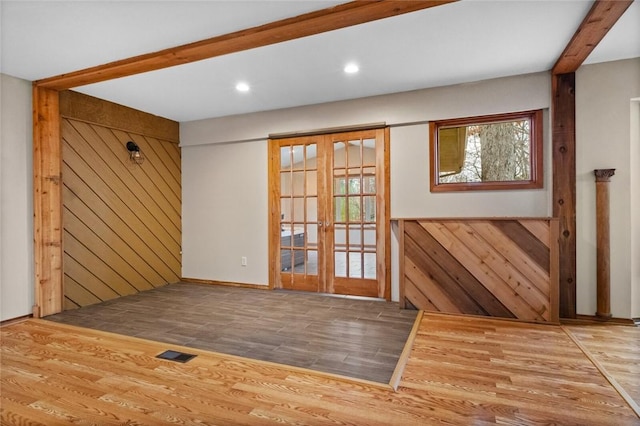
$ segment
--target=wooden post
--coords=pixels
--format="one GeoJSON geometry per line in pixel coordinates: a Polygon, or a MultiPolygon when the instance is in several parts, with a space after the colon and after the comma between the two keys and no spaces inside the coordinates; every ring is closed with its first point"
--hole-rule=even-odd
{"type": "Polygon", "coordinates": [[[559,219],[559,266],[560,318],[576,318],[576,248],[577,244],[576,231],[576,149],[575,126],[575,73],[552,75],[553,106],[552,113],[552,139],[553,156],[552,160],[553,174],[553,216],[559,219]]]}
{"type": "Polygon", "coordinates": [[[63,274],[62,266],[63,258],[62,235],[61,144],[59,102],[59,91],[41,88],[34,84],[33,93],[33,136],[34,152],[33,163],[34,205],[34,249],[35,271],[35,304],[32,312],[36,318],[61,312],[63,308],[63,292],[62,288],[63,274]]]}
{"type": "Polygon", "coordinates": [[[610,224],[609,187],[610,177],[614,175],[616,169],[594,169],[596,185],[596,227],[597,249],[597,310],[596,315],[598,318],[607,320],[611,318],[610,297],[610,224]]]}

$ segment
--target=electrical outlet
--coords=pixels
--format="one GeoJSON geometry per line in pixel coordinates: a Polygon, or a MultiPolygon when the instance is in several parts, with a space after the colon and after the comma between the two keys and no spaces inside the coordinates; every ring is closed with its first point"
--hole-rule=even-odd
{"type": "Polygon", "coordinates": [[[241,258],[241,266],[247,266],[247,257],[243,256],[241,258]]]}

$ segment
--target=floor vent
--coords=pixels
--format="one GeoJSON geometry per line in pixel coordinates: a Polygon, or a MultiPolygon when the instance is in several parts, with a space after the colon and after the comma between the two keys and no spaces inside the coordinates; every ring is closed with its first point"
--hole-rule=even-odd
{"type": "Polygon", "coordinates": [[[156,356],[156,358],[164,359],[178,362],[185,363],[192,359],[196,357],[196,355],[190,354],[169,350],[168,350],[156,356]]]}

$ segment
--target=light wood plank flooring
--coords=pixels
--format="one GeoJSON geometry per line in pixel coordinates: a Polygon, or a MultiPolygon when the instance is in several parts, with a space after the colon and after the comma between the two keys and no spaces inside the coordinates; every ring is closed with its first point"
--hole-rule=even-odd
{"type": "MultiPolygon", "coordinates": [[[[160,360],[154,356],[166,348],[166,344],[41,320],[32,320],[1,327],[0,416],[2,425],[34,424],[53,425],[64,424],[215,425],[327,424],[354,425],[484,425],[495,424],[522,425],[545,424],[576,425],[640,425],[640,419],[565,331],[562,327],[525,324],[497,320],[439,315],[424,315],[398,391],[323,373],[188,348],[199,356],[186,364],[160,360]]],[[[614,327],[608,333],[620,343],[616,350],[626,354],[622,346],[629,345],[631,357],[635,356],[638,344],[637,329],[614,327]]],[[[580,335],[582,328],[570,327],[574,335],[580,335]]],[[[631,383],[637,382],[631,370],[631,383]]]]}
{"type": "Polygon", "coordinates": [[[190,283],[177,283],[125,297],[47,317],[49,320],[168,343],[301,367],[388,384],[404,347],[417,315],[417,311],[401,310],[397,303],[389,303],[375,299],[351,298],[290,291],[269,291],[254,289],[190,283]]]}
{"type": "Polygon", "coordinates": [[[605,372],[608,379],[613,385],[622,388],[619,392],[627,398],[632,400],[636,413],[640,414],[640,327],[614,327],[607,325],[592,325],[590,326],[569,326],[565,328],[583,349],[587,355],[591,357],[593,362],[599,365],[605,372]]]}

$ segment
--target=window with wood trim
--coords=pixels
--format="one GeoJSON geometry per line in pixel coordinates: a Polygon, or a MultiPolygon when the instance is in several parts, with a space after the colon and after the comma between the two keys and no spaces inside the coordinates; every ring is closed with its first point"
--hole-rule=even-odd
{"type": "Polygon", "coordinates": [[[430,186],[432,192],[462,191],[471,190],[495,190],[541,188],[543,184],[542,129],[542,110],[529,111],[434,121],[430,123],[430,186]]]}

